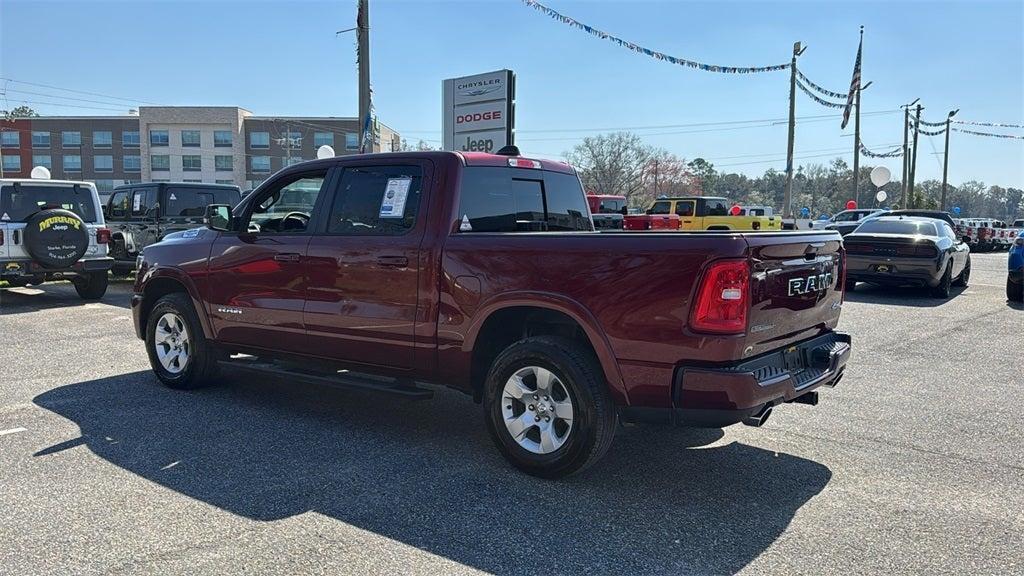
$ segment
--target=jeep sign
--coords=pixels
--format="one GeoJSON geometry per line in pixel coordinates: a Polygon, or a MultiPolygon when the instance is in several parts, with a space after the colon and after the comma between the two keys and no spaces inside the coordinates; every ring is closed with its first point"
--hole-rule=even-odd
{"type": "Polygon", "coordinates": [[[482,74],[445,80],[443,85],[444,150],[495,152],[503,146],[514,143],[514,73],[508,69],[482,74]]]}

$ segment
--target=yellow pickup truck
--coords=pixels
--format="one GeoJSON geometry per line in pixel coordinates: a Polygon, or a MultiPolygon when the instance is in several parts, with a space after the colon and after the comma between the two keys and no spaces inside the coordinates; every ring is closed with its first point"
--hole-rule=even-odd
{"type": "Polygon", "coordinates": [[[650,203],[645,211],[646,215],[676,215],[680,217],[679,229],[685,230],[781,230],[781,219],[775,216],[757,215],[758,210],[741,211],[741,215],[730,215],[731,206],[728,200],[722,197],[693,197],[683,197],[657,198],[650,203]],[[742,212],[746,212],[751,215],[743,215],[742,212]]]}

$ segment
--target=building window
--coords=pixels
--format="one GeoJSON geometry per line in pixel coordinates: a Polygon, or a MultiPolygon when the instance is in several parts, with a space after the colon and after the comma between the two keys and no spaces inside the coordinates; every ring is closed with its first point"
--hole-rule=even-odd
{"type": "Polygon", "coordinates": [[[151,155],[151,171],[169,171],[170,169],[169,155],[151,155]]]}
{"type": "Polygon", "coordinates": [[[202,180],[200,179],[183,179],[183,182],[188,183],[202,183],[202,180]]]}
{"type": "Polygon", "coordinates": [[[151,181],[155,183],[162,183],[160,182],[166,183],[171,181],[168,179],[152,179],[151,181]]]}
{"type": "Polygon", "coordinates": [[[253,190],[261,185],[265,181],[260,179],[253,180],[246,180],[246,186],[248,190],[253,190]]]}
{"type": "Polygon", "coordinates": [[[169,134],[168,130],[150,130],[150,146],[169,146],[169,134]]]}
{"type": "Polygon", "coordinates": [[[233,156],[229,155],[215,155],[215,171],[233,171],[233,156]]]}
{"type": "Polygon", "coordinates": [[[231,131],[222,130],[214,131],[214,147],[231,147],[233,144],[233,136],[231,131]]]}
{"type": "Polygon", "coordinates": [[[270,156],[251,156],[251,171],[255,173],[266,172],[270,172],[271,168],[270,156]]]}
{"type": "Polygon", "coordinates": [[[183,171],[201,171],[201,155],[182,155],[182,167],[183,171]]]}
{"type": "Polygon", "coordinates": [[[318,148],[325,145],[333,147],[334,145],[334,134],[330,132],[314,132],[314,147],[318,148]]]}
{"type": "Polygon", "coordinates": [[[199,130],[181,130],[181,143],[182,147],[201,147],[201,136],[199,130]]]}
{"type": "Polygon", "coordinates": [[[304,161],[303,158],[299,157],[292,157],[287,160],[287,166],[291,166],[297,164],[298,164],[304,161]]]}
{"type": "Polygon", "coordinates": [[[42,166],[48,169],[52,168],[52,162],[50,154],[44,154],[42,155],[33,155],[33,166],[42,166]]]}
{"type": "Polygon", "coordinates": [[[20,132],[16,131],[0,131],[0,145],[4,148],[16,148],[20,147],[20,132]]]}
{"type": "Polygon", "coordinates": [[[112,131],[93,131],[93,144],[94,148],[112,148],[112,131]]]}
{"type": "Polygon", "coordinates": [[[286,142],[282,143],[293,149],[301,149],[302,145],[302,134],[299,132],[286,132],[286,142]]]}
{"type": "Polygon", "coordinates": [[[32,148],[50,148],[50,132],[46,131],[32,131],[32,148]]]}
{"type": "Polygon", "coordinates": [[[97,172],[113,172],[113,157],[110,155],[98,155],[94,157],[94,170],[97,172]]]}
{"type": "Polygon", "coordinates": [[[63,131],[62,134],[62,147],[81,147],[81,133],[77,131],[63,131]]]}
{"type": "Polygon", "coordinates": [[[234,185],[234,181],[230,179],[219,179],[215,180],[216,185],[217,184],[228,185],[234,185]]]}
{"type": "Polygon", "coordinates": [[[140,135],[139,131],[122,131],[122,143],[123,147],[140,147],[140,135]]]}
{"type": "Polygon", "coordinates": [[[250,148],[269,148],[269,132],[250,132],[250,148]]]}
{"type": "Polygon", "coordinates": [[[125,179],[124,182],[125,185],[133,185],[141,183],[141,180],[135,179],[125,179]]]}
{"type": "Polygon", "coordinates": [[[81,155],[64,155],[62,164],[64,172],[81,172],[81,155]]]}
{"type": "Polygon", "coordinates": [[[3,157],[2,166],[5,171],[20,172],[21,168],[21,160],[20,156],[16,155],[5,155],[3,157]]]}
{"type": "Polygon", "coordinates": [[[99,193],[112,192],[114,188],[114,181],[111,179],[96,179],[94,182],[99,193]]]}
{"type": "Polygon", "coordinates": [[[137,155],[125,155],[123,158],[124,172],[141,172],[141,156],[137,155]]]}
{"type": "Polygon", "coordinates": [[[358,134],[354,133],[345,133],[346,150],[358,150],[359,146],[359,141],[358,134]]]}

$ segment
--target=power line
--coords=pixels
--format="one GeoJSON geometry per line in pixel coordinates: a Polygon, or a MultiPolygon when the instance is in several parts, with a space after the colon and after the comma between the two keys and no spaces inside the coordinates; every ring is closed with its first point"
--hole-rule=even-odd
{"type": "Polygon", "coordinates": [[[121,97],[92,92],[70,89],[51,85],[22,81],[5,77],[0,77],[0,80],[2,80],[14,83],[58,90],[75,93],[101,97],[116,100],[122,100],[130,102],[151,104],[156,105],[160,104],[139,99],[121,97]]]}
{"type": "Polygon", "coordinates": [[[46,105],[66,108],[99,110],[125,112],[127,107],[127,105],[121,108],[105,107],[92,106],[76,104],[62,104],[58,102],[49,102],[26,100],[11,98],[9,101],[17,103],[29,104],[46,105]]]}
{"type": "Polygon", "coordinates": [[[115,103],[97,100],[86,99],[38,92],[17,90],[8,88],[5,92],[33,95],[36,96],[43,96],[49,98],[54,98],[64,100],[68,100],[107,105],[112,106],[119,106],[119,103],[115,103]]]}

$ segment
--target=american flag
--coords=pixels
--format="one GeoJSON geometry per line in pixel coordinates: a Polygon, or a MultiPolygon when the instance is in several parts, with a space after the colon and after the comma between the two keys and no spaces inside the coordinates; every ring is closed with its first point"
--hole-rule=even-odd
{"type": "Polygon", "coordinates": [[[861,76],[861,60],[863,37],[861,37],[855,62],[851,83],[846,105],[844,109],[841,129],[845,129],[850,117],[850,113],[853,106],[856,94],[860,88],[861,76]]]}

